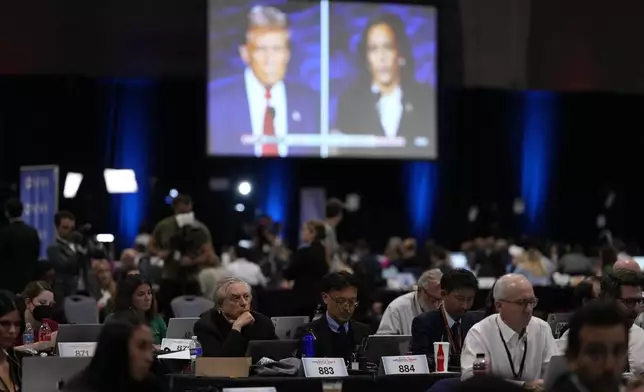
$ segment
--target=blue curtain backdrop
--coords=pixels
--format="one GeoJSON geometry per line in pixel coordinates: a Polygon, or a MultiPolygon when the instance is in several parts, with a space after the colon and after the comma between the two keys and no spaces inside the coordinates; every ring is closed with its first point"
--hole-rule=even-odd
{"type": "Polygon", "coordinates": [[[556,93],[545,91],[528,91],[523,94],[522,138],[521,143],[521,196],[525,204],[524,223],[522,228],[525,234],[536,235],[542,234],[546,226],[546,207],[549,189],[552,162],[556,149],[553,137],[556,131],[555,127],[559,120],[557,107],[558,101],[556,93]]]}
{"type": "Polygon", "coordinates": [[[408,219],[410,223],[409,232],[419,241],[424,241],[430,236],[433,213],[437,190],[437,168],[435,162],[423,161],[411,161],[403,164],[403,179],[405,183],[404,187],[407,194],[407,203],[408,219]]]}
{"type": "Polygon", "coordinates": [[[291,189],[296,186],[293,177],[292,161],[285,159],[270,159],[262,162],[262,169],[258,172],[262,174],[259,183],[260,189],[257,190],[258,196],[258,204],[260,213],[268,215],[276,222],[282,222],[281,235],[287,233],[285,225],[288,223],[289,215],[290,202],[289,198],[291,189]]]}
{"type": "Polygon", "coordinates": [[[150,154],[153,147],[151,143],[151,131],[150,114],[154,93],[155,83],[149,79],[111,79],[103,82],[102,87],[107,90],[106,153],[106,168],[125,169],[133,169],[136,175],[138,186],[138,192],[134,194],[119,194],[111,195],[110,202],[110,227],[116,238],[118,250],[132,245],[140,225],[146,218],[147,205],[149,192],[149,170],[150,154]]]}

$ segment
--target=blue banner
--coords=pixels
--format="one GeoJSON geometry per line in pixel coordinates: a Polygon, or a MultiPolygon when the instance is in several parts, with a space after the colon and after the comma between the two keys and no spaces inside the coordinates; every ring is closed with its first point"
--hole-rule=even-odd
{"type": "Polygon", "coordinates": [[[53,242],[56,237],[55,231],[54,216],[58,209],[58,200],[59,178],[57,166],[27,166],[21,167],[20,176],[20,198],[24,207],[23,218],[26,223],[36,229],[39,233],[41,244],[41,257],[45,257],[46,247],[53,242]]]}

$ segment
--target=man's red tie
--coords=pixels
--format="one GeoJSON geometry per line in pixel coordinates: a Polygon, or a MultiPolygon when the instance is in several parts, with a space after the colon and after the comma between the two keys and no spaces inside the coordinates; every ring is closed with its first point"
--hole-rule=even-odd
{"type": "MultiPolygon", "coordinates": [[[[266,88],[266,94],[265,92],[266,102],[266,109],[264,119],[263,136],[275,136],[274,121],[274,109],[270,107],[269,103],[271,97],[270,88],[266,88]]],[[[273,157],[278,156],[278,148],[277,144],[262,144],[262,157],[273,157]]]]}

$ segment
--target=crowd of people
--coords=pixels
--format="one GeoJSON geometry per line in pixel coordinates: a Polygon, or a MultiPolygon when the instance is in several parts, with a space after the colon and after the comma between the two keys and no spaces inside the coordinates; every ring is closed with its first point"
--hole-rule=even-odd
{"type": "Polygon", "coordinates": [[[434,342],[449,342],[449,367],[467,379],[473,376],[473,363],[481,353],[488,359],[487,373],[522,385],[524,389],[564,391],[612,391],[619,387],[622,374],[634,374],[633,386],[644,372],[644,334],[640,312],[643,305],[641,269],[622,244],[607,245],[587,254],[580,247],[555,244],[546,248],[532,241],[479,238],[463,244],[460,250],[467,263],[455,269],[449,252],[429,240],[421,250],[414,239],[391,238],[383,256],[373,253],[365,241],[342,245],[335,232],[343,217],[343,203],[333,199],[327,203],[325,218],[304,223],[301,231],[302,245],[292,253],[272,229],[274,223],[266,216],[253,229],[250,244],[241,243],[216,253],[207,226],[195,218],[191,197],[181,194],[172,201],[173,215],[161,221],[150,234],[142,233],[131,248],[123,251],[119,260],[110,260],[105,250],[87,243],[75,228],[76,220],[72,212],[60,211],[54,216],[57,236],[53,244],[40,244],[37,233],[22,220],[22,204],[13,198],[4,205],[9,224],[0,229],[0,339],[0,391],[18,391],[22,380],[21,359],[36,352],[54,352],[59,325],[68,322],[63,303],[77,294],[95,299],[100,322],[104,323],[92,363],[65,387],[70,391],[163,390],[163,383],[152,372],[155,351],[159,351],[167,330],[166,323],[174,315],[171,301],[182,295],[202,296],[212,301],[213,308],[201,314],[193,329],[207,357],[245,357],[250,340],[277,340],[275,328],[269,317],[257,311],[252,302],[267,290],[292,290],[296,294],[295,315],[310,316],[311,322],[299,327],[293,338],[300,339],[308,333],[315,335],[315,355],[355,361],[366,338],[372,334],[412,336],[408,353],[425,356],[434,369],[434,342]],[[532,314],[538,303],[533,287],[554,285],[557,275],[582,276],[575,288],[576,312],[565,330],[554,333],[549,324],[532,314]],[[392,270],[415,277],[415,286],[388,304],[380,304],[373,293],[389,284],[385,271],[392,270]],[[564,354],[570,369],[552,385],[544,386],[544,378],[552,358],[564,354]],[[472,309],[482,276],[497,278],[484,309],[472,309]],[[100,376],[107,371],[128,376],[107,381],[100,376]],[[34,330],[33,341],[22,341],[27,328],[34,330]],[[40,246],[46,245],[48,259],[39,261],[40,246]],[[46,325],[47,335],[39,333],[46,325]]]}

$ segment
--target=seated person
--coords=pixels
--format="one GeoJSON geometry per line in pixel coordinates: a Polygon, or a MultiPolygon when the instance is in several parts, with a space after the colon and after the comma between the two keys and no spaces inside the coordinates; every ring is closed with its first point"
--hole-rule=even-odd
{"type": "Polygon", "coordinates": [[[161,392],[166,390],[163,380],[155,377],[152,371],[154,360],[154,349],[152,333],[144,319],[130,314],[130,318],[117,319],[104,326],[99,335],[95,353],[89,365],[69,380],[64,387],[63,392],[97,392],[120,391],[161,392]]]}
{"type": "Polygon", "coordinates": [[[14,350],[14,345],[20,333],[21,325],[21,318],[16,303],[16,299],[12,292],[4,290],[0,290],[0,390],[8,392],[13,392],[21,390],[22,371],[20,354],[14,350]]]}
{"type": "Polygon", "coordinates": [[[424,313],[438,308],[441,303],[441,288],[440,284],[442,276],[442,272],[438,269],[432,269],[424,272],[418,280],[416,290],[398,297],[387,306],[376,334],[391,335],[412,335],[412,322],[414,318],[424,313]]]}
{"type": "Polygon", "coordinates": [[[352,274],[345,271],[326,274],[322,281],[322,297],[327,309],[325,316],[304,326],[298,328],[295,339],[301,339],[308,331],[312,332],[316,339],[315,344],[315,357],[343,358],[350,361],[353,353],[357,351],[356,349],[370,333],[370,327],[365,324],[350,320],[358,304],[358,293],[357,284],[352,274]]]}
{"type": "Polygon", "coordinates": [[[259,313],[250,310],[252,299],[251,288],[246,282],[238,278],[229,277],[219,281],[214,293],[215,307],[201,315],[194,327],[194,332],[201,344],[204,357],[244,357],[247,350],[248,342],[252,340],[277,340],[273,323],[269,318],[259,313]]]}
{"type": "Polygon", "coordinates": [[[553,355],[557,355],[558,350],[550,326],[546,322],[533,316],[533,309],[538,302],[531,283],[522,275],[509,274],[501,277],[496,283],[493,294],[498,313],[487,317],[473,326],[465,337],[461,358],[462,379],[467,379],[473,376],[473,364],[478,353],[484,354],[489,363],[488,374],[507,379],[522,385],[527,389],[543,389],[543,377],[553,355]]]}
{"type": "Polygon", "coordinates": [[[128,317],[127,313],[133,313],[137,316],[145,319],[153,335],[154,345],[159,346],[166,335],[167,329],[165,322],[162,317],[157,314],[157,305],[152,288],[151,284],[140,275],[131,275],[119,282],[114,303],[113,313],[107,316],[105,320],[106,323],[116,318],[128,317]]]}
{"type": "Polygon", "coordinates": [[[23,348],[31,348],[39,351],[51,348],[55,343],[59,324],[52,320],[53,314],[54,298],[54,294],[50,286],[43,281],[35,281],[28,283],[20,297],[24,302],[25,306],[23,314],[23,327],[16,339],[16,344],[21,349],[23,345],[23,335],[27,323],[31,325],[34,336],[34,345],[26,346],[23,348]],[[46,322],[52,333],[50,341],[39,343],[40,337],[39,331],[43,322],[46,322]]]}
{"type": "Polygon", "coordinates": [[[478,286],[478,281],[471,271],[463,269],[454,269],[444,273],[440,281],[441,289],[441,296],[443,305],[438,309],[426,312],[413,319],[412,326],[412,332],[411,351],[417,355],[427,355],[429,361],[433,363],[434,349],[434,342],[448,341],[450,345],[450,366],[460,367],[460,355],[465,337],[470,329],[480,318],[476,318],[467,312],[473,304],[478,286]]]}

